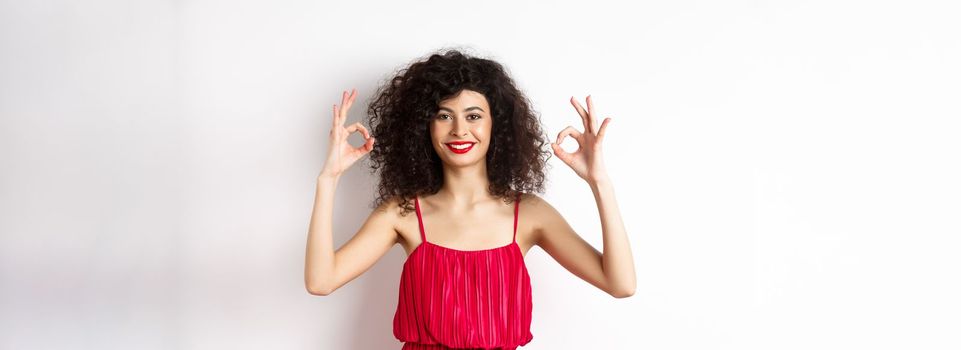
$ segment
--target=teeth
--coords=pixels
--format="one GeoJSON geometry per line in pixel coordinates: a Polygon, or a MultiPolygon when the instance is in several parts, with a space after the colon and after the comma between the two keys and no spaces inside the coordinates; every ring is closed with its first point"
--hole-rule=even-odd
{"type": "Polygon", "coordinates": [[[461,150],[466,149],[472,146],[472,144],[468,143],[466,144],[457,145],[455,144],[450,144],[451,147],[456,149],[461,150]]]}

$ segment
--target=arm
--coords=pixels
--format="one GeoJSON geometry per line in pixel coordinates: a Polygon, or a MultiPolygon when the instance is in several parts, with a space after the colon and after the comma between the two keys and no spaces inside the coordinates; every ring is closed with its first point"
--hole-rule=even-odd
{"type": "Polygon", "coordinates": [[[335,252],[333,248],[332,235],[332,217],[334,192],[339,178],[321,175],[317,181],[317,191],[308,234],[305,268],[305,286],[311,295],[328,295],[365,272],[397,242],[397,235],[394,229],[395,216],[394,201],[388,201],[373,211],[359,230],[351,239],[335,252]]]}
{"type": "Polygon", "coordinates": [[[582,119],[584,129],[583,133],[569,126],[562,130],[552,145],[555,155],[574,170],[576,174],[589,184],[594,195],[600,217],[603,241],[603,254],[599,253],[575,233],[559,213],[548,204],[543,206],[539,220],[543,223],[537,238],[538,244],[561,264],[571,272],[615,297],[621,298],[633,295],[636,288],[636,277],[631,249],[618,206],[614,195],[613,186],[607,174],[602,155],[602,142],[607,126],[612,119],[606,118],[598,128],[593,100],[587,96],[587,111],[572,97],[571,102],[582,119]],[[560,145],[566,136],[574,138],[580,147],[574,152],[570,153],[563,150],[560,145]]]}
{"type": "Polygon", "coordinates": [[[349,109],[356,97],[356,90],[349,95],[344,92],[340,109],[334,104],[327,159],[321,174],[317,180],[317,190],[308,233],[305,264],[305,284],[309,294],[320,295],[327,295],[366,271],[397,242],[397,234],[394,225],[396,217],[392,205],[395,201],[387,201],[371,213],[367,220],[354,237],[335,252],[333,248],[332,231],[332,213],[336,187],[340,177],[350,166],[373,149],[374,139],[360,122],[344,127],[344,122],[349,109]],[[364,145],[354,148],[346,140],[352,132],[362,132],[366,140],[364,145]]]}
{"type": "Polygon", "coordinates": [[[603,254],[599,252],[576,233],[560,213],[552,205],[534,195],[532,207],[538,222],[535,229],[536,243],[562,266],[573,274],[616,298],[628,297],[634,294],[636,287],[636,279],[632,254],[628,238],[617,205],[611,185],[607,182],[591,186],[600,213],[603,241],[603,254]]]}
{"type": "Polygon", "coordinates": [[[609,179],[592,184],[591,186],[599,212],[603,238],[603,266],[604,274],[609,284],[610,293],[616,297],[627,297],[634,294],[636,287],[636,276],[632,252],[628,238],[614,194],[613,187],[609,179]]]}

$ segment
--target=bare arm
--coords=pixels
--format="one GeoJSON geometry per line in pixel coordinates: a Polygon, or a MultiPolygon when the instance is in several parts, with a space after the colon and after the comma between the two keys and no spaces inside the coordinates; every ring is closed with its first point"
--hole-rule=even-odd
{"type": "Polygon", "coordinates": [[[602,263],[605,277],[609,287],[609,292],[616,297],[627,297],[634,294],[636,287],[636,275],[632,253],[628,238],[614,194],[613,186],[608,179],[591,184],[598,210],[602,229],[603,253],[602,263]]]}
{"type": "Polygon", "coordinates": [[[309,294],[322,295],[328,295],[332,290],[331,286],[335,269],[335,255],[332,238],[332,215],[335,190],[339,177],[326,177],[320,176],[317,180],[317,186],[314,205],[308,232],[305,269],[305,284],[309,294]]]}
{"type": "Polygon", "coordinates": [[[539,216],[542,226],[537,239],[539,245],[562,265],[577,276],[618,298],[631,296],[635,292],[636,278],[632,254],[627,235],[614,194],[613,186],[607,173],[602,154],[602,144],[607,126],[612,119],[607,117],[599,127],[592,98],[587,96],[587,111],[572,96],[571,103],[581,117],[585,132],[581,132],[570,126],[561,131],[552,146],[556,155],[590,185],[596,201],[602,227],[603,247],[603,254],[598,252],[573,231],[560,214],[549,205],[544,205],[539,216]],[[567,152],[560,146],[566,136],[574,138],[580,147],[574,152],[567,152]]]}
{"type": "Polygon", "coordinates": [[[397,242],[397,235],[394,226],[396,212],[393,207],[394,201],[386,202],[372,212],[358,232],[351,239],[335,252],[333,248],[332,231],[332,217],[334,193],[339,178],[323,176],[317,178],[317,192],[308,235],[305,269],[305,284],[309,293],[315,295],[328,295],[365,272],[397,242]]]}
{"type": "Polygon", "coordinates": [[[562,266],[573,274],[616,298],[628,297],[634,294],[636,287],[636,280],[633,259],[629,242],[610,184],[599,184],[592,187],[600,214],[602,230],[603,254],[597,250],[578,235],[558,211],[547,202],[535,196],[531,202],[534,213],[539,220],[535,229],[536,243],[562,266]]]}
{"type": "Polygon", "coordinates": [[[349,95],[344,91],[341,107],[334,105],[327,159],[323,169],[317,180],[317,190],[308,233],[305,264],[305,284],[309,294],[320,295],[327,295],[358,276],[368,269],[397,242],[397,235],[394,227],[396,211],[390,210],[392,201],[388,201],[372,212],[356,235],[335,252],[332,237],[333,205],[336,187],[340,177],[350,166],[373,149],[374,140],[364,126],[359,123],[343,126],[348,111],[356,97],[356,90],[349,95]],[[355,148],[347,143],[348,136],[354,132],[362,132],[366,140],[365,145],[355,148]]]}

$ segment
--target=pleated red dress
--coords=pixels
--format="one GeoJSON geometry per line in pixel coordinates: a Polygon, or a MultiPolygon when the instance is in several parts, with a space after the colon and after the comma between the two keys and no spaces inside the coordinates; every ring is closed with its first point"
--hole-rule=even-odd
{"type": "Polygon", "coordinates": [[[519,195],[515,204],[513,242],[506,246],[480,250],[460,250],[432,244],[427,240],[418,200],[415,195],[415,208],[418,218],[422,243],[411,252],[404,264],[400,282],[398,306],[393,321],[393,332],[396,338],[405,343],[402,350],[484,349],[513,350],[530,342],[533,337],[530,331],[532,308],[530,279],[521,249],[516,241],[519,195]]]}

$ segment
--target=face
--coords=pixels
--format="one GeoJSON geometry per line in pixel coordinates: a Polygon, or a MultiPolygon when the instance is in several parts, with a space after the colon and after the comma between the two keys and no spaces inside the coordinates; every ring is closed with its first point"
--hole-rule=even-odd
{"type": "Polygon", "coordinates": [[[492,124],[489,104],[483,94],[470,90],[462,90],[459,94],[440,102],[439,106],[430,123],[430,130],[433,147],[444,163],[448,166],[459,167],[471,165],[484,161],[489,146],[492,124]]]}

